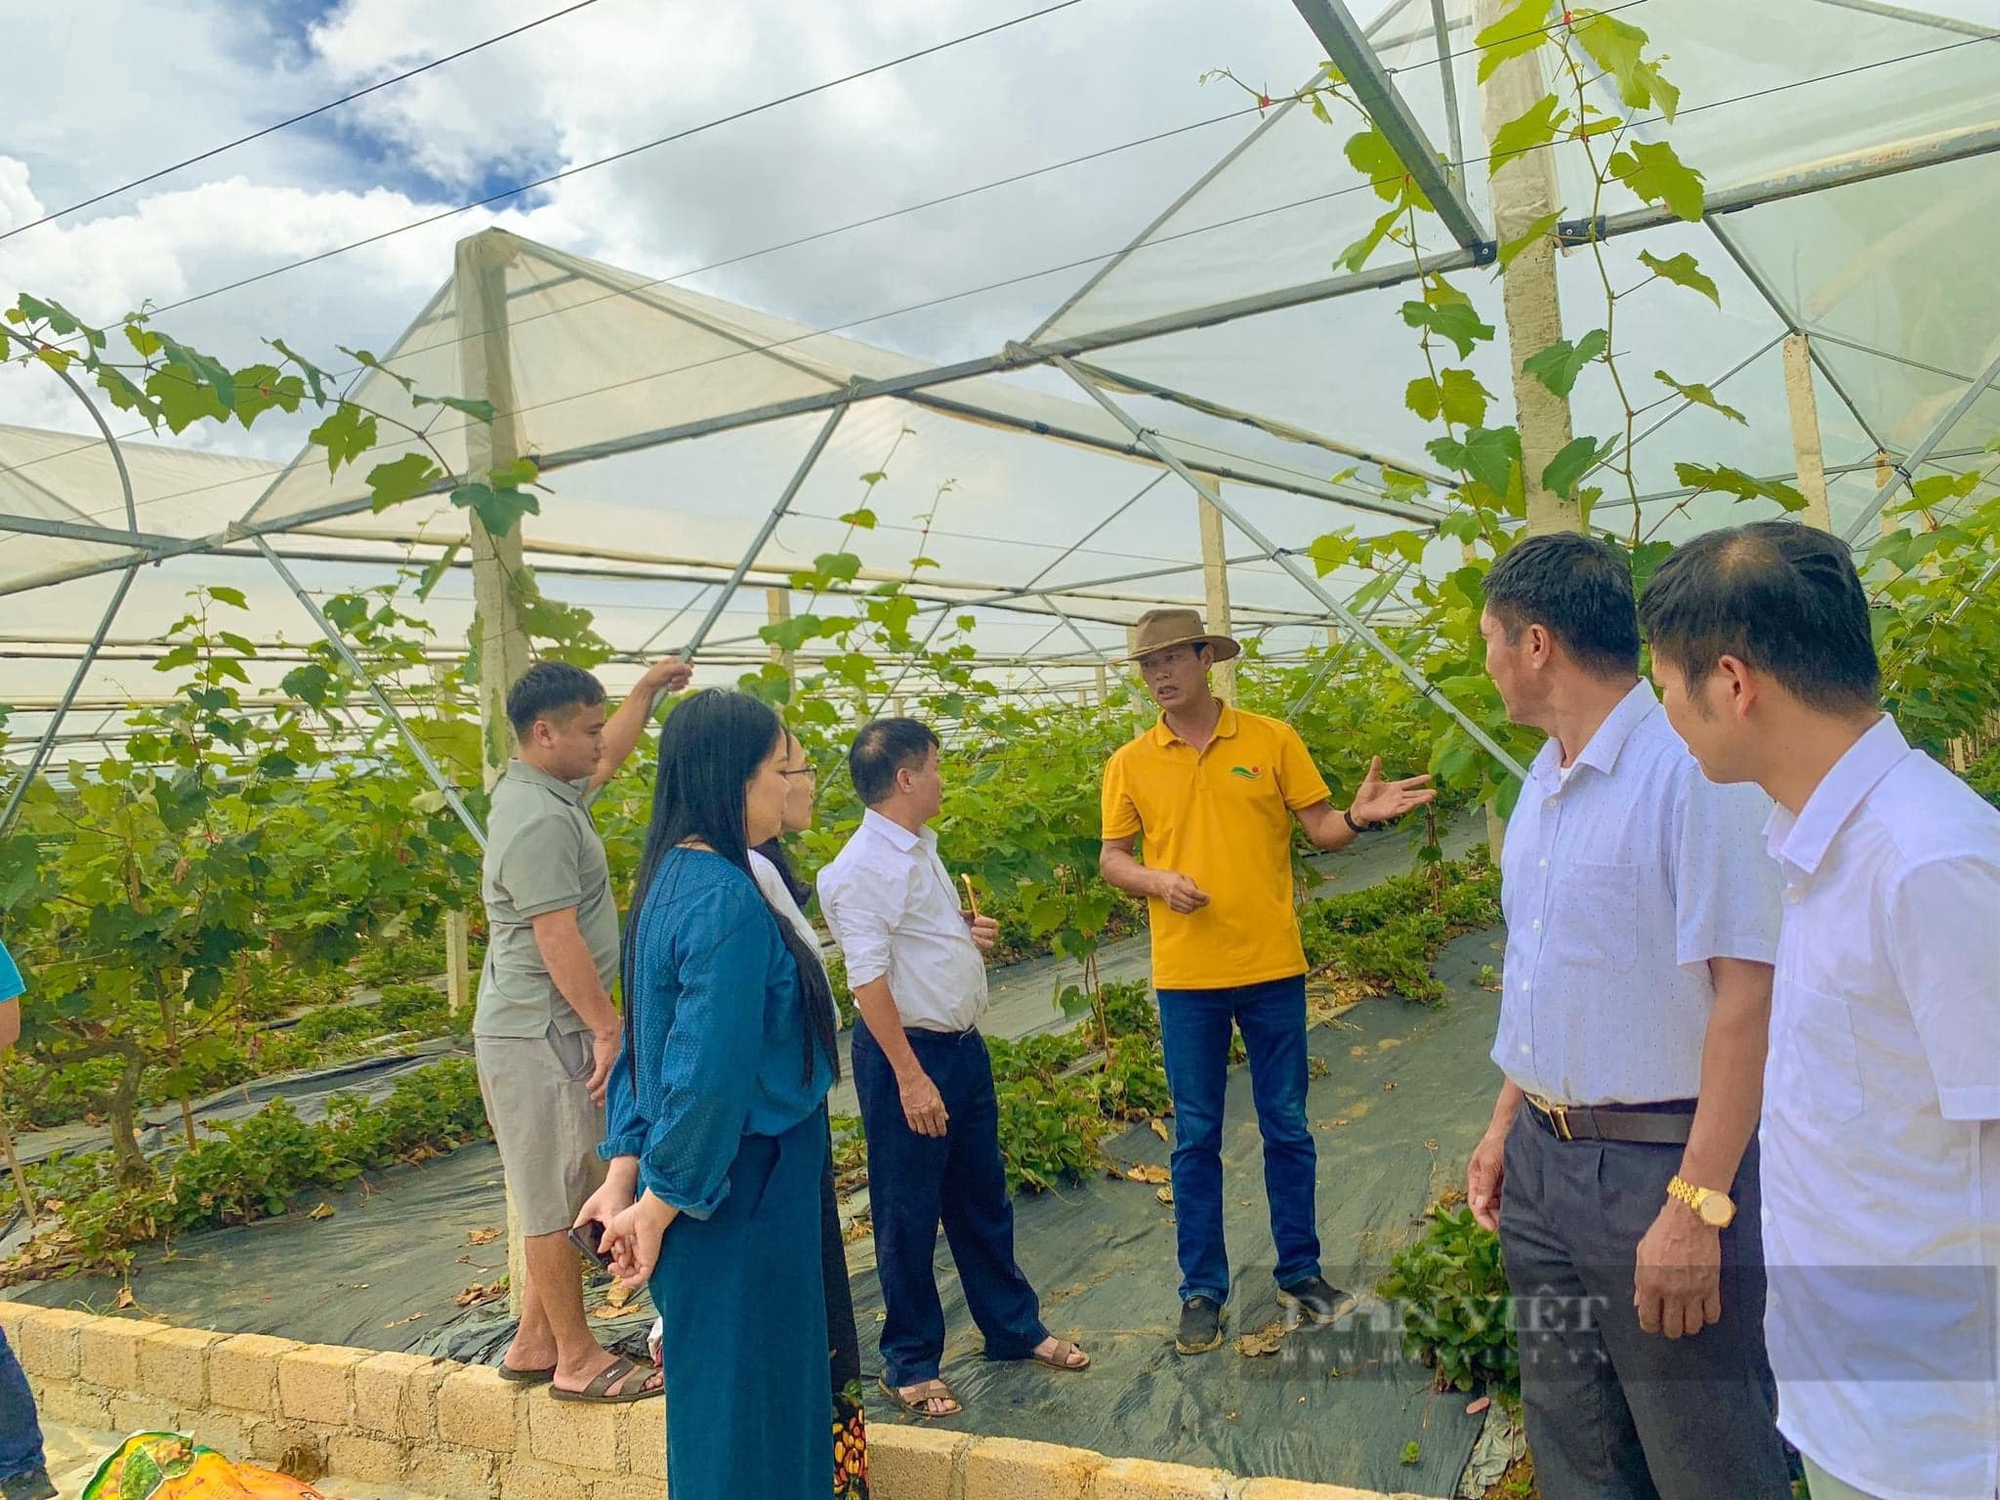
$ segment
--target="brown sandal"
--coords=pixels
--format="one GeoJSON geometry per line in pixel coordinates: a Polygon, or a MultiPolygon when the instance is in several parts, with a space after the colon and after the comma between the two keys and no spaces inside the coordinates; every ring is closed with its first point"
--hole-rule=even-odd
{"type": "Polygon", "coordinates": [[[1080,1362],[1071,1363],[1067,1358],[1045,1356],[1037,1352],[1029,1357],[1037,1364],[1065,1373],[1078,1373],[1090,1368],[1091,1358],[1072,1340],[1056,1339],[1058,1353],[1065,1351],[1081,1357],[1080,1362]]]}
{"type": "Polygon", "coordinates": [[[963,1414],[964,1406],[943,1381],[935,1378],[911,1387],[919,1393],[914,1399],[906,1397],[896,1388],[891,1386],[885,1374],[879,1380],[880,1389],[904,1412],[918,1419],[927,1421],[948,1419],[963,1414]],[[934,1400],[948,1400],[953,1408],[948,1411],[932,1411],[925,1404],[934,1400]]]}
{"type": "Polygon", "coordinates": [[[663,1379],[659,1385],[650,1384],[659,1371],[646,1370],[636,1390],[626,1390],[623,1384],[627,1378],[642,1369],[634,1361],[620,1357],[608,1366],[581,1391],[569,1391],[551,1384],[550,1393],[553,1400],[594,1404],[626,1404],[663,1395],[663,1379]],[[610,1386],[620,1384],[620,1391],[610,1395],[610,1386]]]}

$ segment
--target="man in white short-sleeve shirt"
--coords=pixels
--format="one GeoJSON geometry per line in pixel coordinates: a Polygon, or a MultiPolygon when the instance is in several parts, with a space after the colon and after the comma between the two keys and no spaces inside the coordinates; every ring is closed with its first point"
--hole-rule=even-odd
{"type": "Polygon", "coordinates": [[[1779,1426],[1805,1457],[1814,1500],[1992,1500],[2000,1490],[2000,1106],[2000,814],[1905,738],[1879,707],[1880,677],[1865,594],[1844,543],[1809,527],[1774,521],[1703,535],[1661,564],[1642,607],[1666,710],[1712,780],[1760,784],[1776,802],[1767,841],[1786,881],[1762,1122],[1768,1342],[1779,1385],[1779,1426]]]}
{"type": "Polygon", "coordinates": [[[984,1338],[987,1359],[1035,1361],[1056,1370],[1081,1371],[1090,1361],[1073,1342],[1052,1335],[1041,1320],[1038,1296],[1015,1260],[1013,1214],[999,1142],[997,1099],[989,1055],[976,1025],[989,1001],[983,954],[997,938],[997,923],[961,908],[929,825],[943,809],[938,740],[928,727],[910,718],[889,718],[864,725],[849,752],[851,779],[867,810],[851,840],[817,877],[822,910],[842,954],[860,1018],[854,1030],[851,1065],[867,1146],[872,1230],[886,1313],[879,1344],[884,1360],[883,1389],[907,1412],[925,1418],[950,1417],[963,1409],[940,1373],[946,1331],[933,1268],[937,1231],[942,1221],[968,1309],[984,1338]]]}
{"type": "Polygon", "coordinates": [[[1547,732],[1508,827],[1502,860],[1507,946],[1495,1059],[1505,1079],[1490,1127],[1468,1164],[1468,1202],[1481,1222],[1498,1229],[1517,1320],[1526,1434],[1544,1500],[1789,1500],[1789,1480],[1762,1338],[1764,1280],[1757,1226],[1757,1111],[1779,909],[1777,882],[1759,836],[1771,804],[1755,790],[1707,783],[1638,671],[1640,643],[1629,564],[1609,543],[1566,532],[1519,540],[1488,572],[1482,622],[1489,671],[1512,719],[1547,732]]]}

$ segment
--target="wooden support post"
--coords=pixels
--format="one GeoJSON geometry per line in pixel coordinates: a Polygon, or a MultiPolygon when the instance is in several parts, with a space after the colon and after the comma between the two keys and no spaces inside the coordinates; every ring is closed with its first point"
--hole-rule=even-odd
{"type": "Polygon", "coordinates": [[[1808,335],[1794,332],[1783,341],[1783,365],[1795,456],[1797,487],[1808,503],[1800,518],[1804,524],[1829,532],[1832,527],[1808,335]]]}
{"type": "Polygon", "coordinates": [[[445,922],[448,1008],[453,1015],[466,1010],[470,998],[469,976],[469,917],[462,909],[446,912],[445,922]]]}
{"type": "MultiPolygon", "coordinates": [[[[496,415],[492,423],[469,422],[465,429],[468,480],[478,481],[521,457],[523,447],[512,371],[505,278],[513,243],[502,231],[489,230],[459,241],[455,253],[454,286],[462,395],[490,402],[496,415]]],[[[474,635],[479,661],[482,759],[486,786],[490,789],[504,772],[514,748],[514,736],[505,712],[506,692],[530,665],[529,643],[520,621],[514,581],[525,574],[519,525],[502,538],[493,536],[475,513],[467,515],[475,599],[474,635]]],[[[509,1194],[507,1224],[510,1311],[520,1316],[527,1266],[518,1216],[509,1194]]]]}
{"type": "MultiPolygon", "coordinates": [[[[774,626],[788,621],[792,618],[791,602],[789,588],[766,588],[768,621],[774,626]]],[[[774,643],[770,649],[771,660],[782,666],[790,683],[796,688],[796,654],[774,643]]]]}
{"type": "MultiPolygon", "coordinates": [[[[1210,633],[1227,636],[1232,631],[1223,519],[1222,514],[1205,499],[1197,497],[1206,611],[1206,628],[1210,633]]],[[[1236,662],[1219,664],[1213,671],[1212,681],[1216,697],[1233,705],[1236,700],[1236,662]]]]}
{"type": "MultiPolygon", "coordinates": [[[[1553,239],[1545,235],[1513,259],[1503,276],[1503,305],[1523,458],[1527,533],[1584,530],[1581,509],[1575,502],[1549,493],[1540,481],[1544,469],[1572,438],[1570,406],[1524,370],[1525,362],[1563,337],[1553,239]]],[[[1539,150],[1521,153],[1491,177],[1495,237],[1502,245],[1519,238],[1532,222],[1561,208],[1551,151],[1539,150]]],[[[1549,93],[1540,50],[1501,62],[1481,88],[1482,127],[1490,149],[1499,130],[1531,109],[1549,93]]],[[[1483,30],[1507,12],[1506,0],[1476,0],[1476,27],[1483,30]]]]}
{"type": "Polygon", "coordinates": [[[1095,668],[1096,704],[1101,707],[1108,703],[1109,693],[1109,673],[1105,663],[1099,662],[1095,668]]]}

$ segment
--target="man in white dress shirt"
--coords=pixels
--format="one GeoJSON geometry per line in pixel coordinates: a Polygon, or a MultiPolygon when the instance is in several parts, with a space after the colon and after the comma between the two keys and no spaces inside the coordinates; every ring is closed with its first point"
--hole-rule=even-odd
{"type": "Polygon", "coordinates": [[[937,738],[916,720],[895,717],[866,724],[849,750],[852,781],[867,810],[854,836],[817,878],[822,910],[840,948],[863,1025],[855,1027],[851,1064],[867,1143],[872,1227],[886,1315],[880,1341],[886,1391],[914,1416],[955,1416],[961,1405],[939,1376],[945,1329],[934,1273],[935,1234],[942,1220],[970,1313],[984,1337],[988,1359],[1032,1359],[1058,1370],[1082,1370],[1090,1361],[1074,1343],[1052,1336],[1041,1321],[1037,1295],[1015,1262],[1012,1208],[998,1138],[997,1102],[988,1051],[976,1026],[989,1001],[983,957],[997,938],[997,923],[961,909],[929,824],[943,807],[937,738]]]}
{"type": "Polygon", "coordinates": [[[1567,532],[1519,540],[1489,571],[1481,626],[1489,671],[1512,719],[1547,732],[1510,821],[1501,864],[1508,938],[1495,1060],[1505,1077],[1491,1124],[1468,1164],[1468,1201],[1479,1221],[1499,1232],[1516,1315],[1527,1436],[1544,1500],[1789,1500],[1789,1477],[1761,1333],[1765,1287],[1758,1240],[1756,1127],[1778,922],[1777,879],[1758,837],[1770,803],[1752,788],[1721,788],[1705,780],[1638,671],[1640,640],[1627,560],[1606,542],[1567,532]]]}
{"type": "Polygon", "coordinates": [[[1765,1249],[1772,1276],[1767,1336],[1779,1387],[1779,1426],[1805,1457],[1814,1500],[1994,1500],[2000,1484],[2000,958],[2000,814],[1905,738],[1879,707],[1880,677],[1865,594],[1844,543],[1815,529],[1776,521],[1702,535],[1665,561],[1647,590],[1643,612],[1665,708],[1711,779],[1759,784],[1776,802],[1767,840],[1786,884],[1762,1122],[1765,1249]]]}

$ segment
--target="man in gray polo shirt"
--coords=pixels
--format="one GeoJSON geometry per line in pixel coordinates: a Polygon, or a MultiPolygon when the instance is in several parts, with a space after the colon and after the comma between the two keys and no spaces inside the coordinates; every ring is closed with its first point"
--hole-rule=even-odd
{"type": "Polygon", "coordinates": [[[589,672],[560,662],[537,662],[511,687],[505,706],[517,740],[516,755],[493,789],[482,887],[489,936],[473,1026],[479,1081],[522,1235],[527,1269],[519,1329],[501,1364],[507,1379],[552,1383],[559,1398],[600,1401],[632,1400],[659,1393],[659,1381],[600,1347],[585,1320],[578,1258],[566,1235],[604,1171],[595,1150],[604,1136],[603,1089],[620,1047],[621,1021],[609,997],[620,959],[618,917],[604,849],[587,808],[590,800],[628,757],[645,729],[657,693],[685,688],[691,674],[686,664],[675,659],[654,665],[608,722],[603,688],[589,672]]]}

